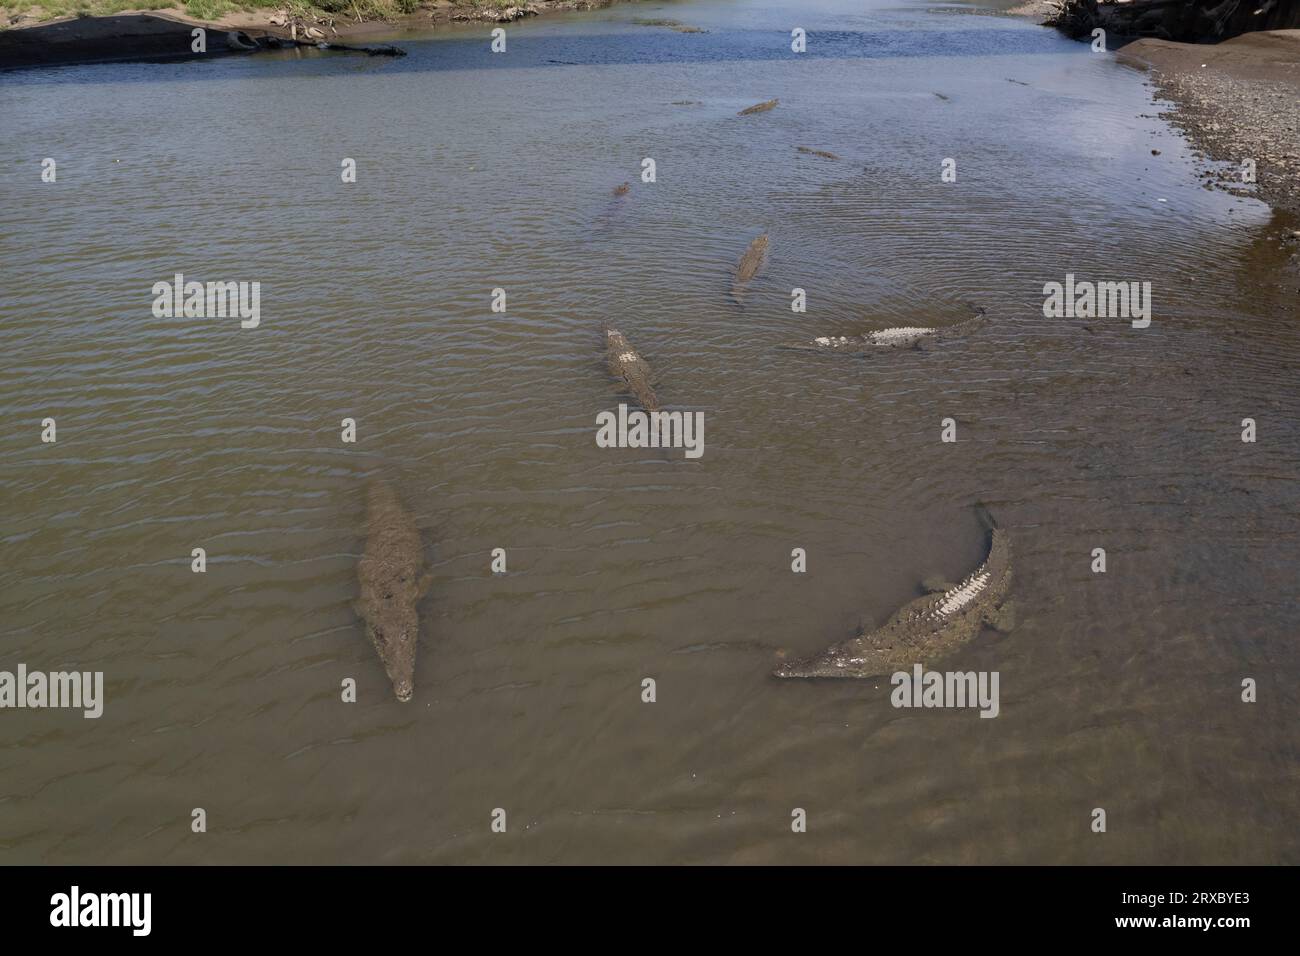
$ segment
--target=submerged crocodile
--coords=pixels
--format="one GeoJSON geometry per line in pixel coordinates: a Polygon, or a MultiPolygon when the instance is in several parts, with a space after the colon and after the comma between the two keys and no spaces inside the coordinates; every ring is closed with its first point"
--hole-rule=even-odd
{"type": "Polygon", "coordinates": [[[322,33],[314,28],[307,28],[305,35],[308,39],[298,39],[296,35],[288,38],[271,35],[260,36],[254,41],[248,39],[246,34],[239,34],[252,45],[241,45],[236,48],[246,50],[296,48],[314,48],[322,50],[358,53],[365,53],[371,57],[378,56],[403,57],[407,55],[405,50],[391,45],[383,45],[374,47],[354,46],[345,44],[326,42],[322,33]]]}
{"type": "Polygon", "coordinates": [[[944,327],[896,327],[870,332],[857,336],[822,336],[807,342],[780,346],[784,350],[832,352],[861,356],[884,350],[919,347],[924,344],[963,336],[973,331],[985,321],[985,312],[983,308],[975,307],[976,314],[973,318],[944,327]]]}
{"type": "Polygon", "coordinates": [[[1010,547],[1009,536],[981,508],[981,514],[989,528],[990,544],[987,559],[964,581],[912,601],[898,610],[883,627],[837,644],[814,656],[777,665],[773,675],[784,678],[861,678],[885,675],[936,661],[974,638],[986,624],[1004,632],[1014,627],[1014,608],[1005,598],[1011,582],[1010,547]]]}
{"type": "Polygon", "coordinates": [[[739,116],[751,115],[763,112],[769,111],[778,105],[779,100],[775,98],[774,99],[757,103],[738,112],[739,116]]]}
{"type": "Polygon", "coordinates": [[[405,510],[392,487],[383,481],[373,481],[368,490],[367,540],[358,568],[361,596],[353,607],[366,623],[366,630],[387,672],[398,700],[404,702],[412,698],[419,626],[416,604],[431,582],[429,573],[422,574],[423,550],[420,534],[411,515],[405,510]]]}
{"type": "Polygon", "coordinates": [[[765,232],[752,241],[739,261],[733,281],[731,295],[738,304],[742,304],[748,282],[756,276],[764,261],[769,243],[768,234],[765,232]]]}
{"type": "Polygon", "coordinates": [[[828,151],[816,149],[805,146],[795,146],[796,150],[800,153],[819,157],[832,160],[838,160],[840,157],[833,153],[828,151]]]}
{"type": "Polygon", "coordinates": [[[660,404],[653,388],[653,374],[649,365],[632,347],[622,332],[607,326],[604,329],[606,340],[608,365],[611,375],[621,379],[646,412],[660,411],[660,404]]]}

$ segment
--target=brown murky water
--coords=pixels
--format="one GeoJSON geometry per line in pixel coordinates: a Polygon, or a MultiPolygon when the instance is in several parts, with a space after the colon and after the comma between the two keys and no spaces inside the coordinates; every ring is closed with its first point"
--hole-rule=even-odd
{"type": "Polygon", "coordinates": [[[1199,189],[1188,149],[1156,118],[1142,76],[1025,22],[921,5],[700,2],[627,8],[511,26],[506,55],[489,53],[485,27],[401,40],[411,55],[397,62],[320,55],[41,70],[2,78],[0,377],[0,668],[103,670],[108,701],[98,721],[67,711],[0,710],[0,862],[1297,862],[1297,458],[1297,300],[1262,237],[1271,215],[1261,204],[1199,189]],[[983,557],[974,501],[985,500],[1015,540],[1017,630],[980,636],[950,666],[1001,673],[1001,715],[892,709],[887,682],[780,682],[768,676],[778,653],[806,654],[887,618],[930,575],[960,578],[983,557]],[[399,704],[354,612],[368,478],[391,479],[423,528],[435,579],[425,598],[414,702],[399,704]],[[664,405],[706,413],[704,457],[595,447],[595,414],[618,405],[598,330],[605,319],[620,327],[657,372],[664,405]],[[994,320],[971,339],[864,360],[775,351],[790,339],[962,320],[973,301],[994,320]],[[1151,281],[1154,321],[1044,319],[1042,286],[1066,276],[1151,281]],[[174,275],[262,282],[261,321],[153,318],[151,285],[174,275]],[[737,259],[767,229],[770,258],[738,308],[727,295],[737,259]],[[632,16],[670,16],[711,31],[692,35],[632,24],[632,16]],[[809,30],[809,54],[788,52],[792,27],[809,30]],[[738,118],[738,109],[776,96],[776,110],[738,118]],[[491,549],[507,549],[508,575],[490,574],[491,549]],[[58,159],[58,183],[40,182],[41,158],[58,159]],[[42,418],[56,417],[58,442],[40,443],[42,418]],[[1108,833],[1090,832],[1092,808],[1107,809],[1108,833]],[[1258,681],[1258,704],[1240,702],[1244,677],[1258,681]],[[790,572],[794,547],[807,549],[808,573],[790,572]],[[208,551],[206,574],[190,572],[192,548],[208,551]],[[790,832],[794,807],[808,811],[808,833],[790,832]],[[358,442],[340,442],[341,419],[356,419],[358,442]],[[793,287],[807,289],[808,312],[790,311],[793,287]],[[194,807],[207,810],[208,833],[190,832],[194,807]],[[657,680],[657,703],[641,703],[642,678],[657,680]],[[344,157],[357,160],[357,183],[339,181],[344,157]],[[507,312],[490,311],[492,288],[507,289],[507,312]],[[958,442],[939,442],[945,417],[956,419],[958,442]],[[958,182],[939,181],[945,157],[957,160],[958,182]],[[1107,573],[1090,572],[1095,547],[1107,549],[1107,573]],[[344,679],[357,680],[358,703],[340,702],[344,679]],[[639,181],[644,157],[656,160],[657,183],[639,181]],[[496,807],[507,810],[508,833],[489,830],[496,807]],[[1257,420],[1258,442],[1240,441],[1245,417],[1257,420]]]}

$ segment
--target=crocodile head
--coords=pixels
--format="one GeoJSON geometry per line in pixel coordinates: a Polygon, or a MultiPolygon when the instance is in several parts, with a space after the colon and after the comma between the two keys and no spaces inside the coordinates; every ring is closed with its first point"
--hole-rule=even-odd
{"type": "Polygon", "coordinates": [[[392,677],[393,686],[396,698],[400,702],[409,702],[413,696],[413,682],[410,676],[392,677]]]}
{"type": "Polygon", "coordinates": [[[843,645],[835,645],[820,654],[805,658],[780,663],[773,671],[774,676],[781,678],[856,678],[878,673],[878,669],[873,669],[868,658],[856,655],[843,645]]]}
{"type": "Polygon", "coordinates": [[[831,665],[814,660],[801,660],[780,663],[773,671],[773,675],[779,678],[809,678],[846,676],[841,668],[836,668],[831,665]]]}
{"type": "Polygon", "coordinates": [[[409,702],[413,697],[415,652],[418,633],[418,618],[413,608],[395,608],[389,607],[382,623],[368,622],[367,630],[389,677],[397,700],[401,702],[409,702]]]}

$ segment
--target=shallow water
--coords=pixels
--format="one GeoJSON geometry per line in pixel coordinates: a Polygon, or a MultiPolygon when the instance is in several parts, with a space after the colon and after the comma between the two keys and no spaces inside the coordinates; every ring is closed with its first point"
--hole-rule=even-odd
{"type": "Polygon", "coordinates": [[[1300,862],[1297,773],[1297,306],[1260,239],[1271,218],[1263,204],[1200,189],[1189,149],[1158,119],[1142,75],[1034,25],[965,7],[824,1],[641,4],[508,26],[508,53],[490,54],[485,25],[401,38],[400,61],[313,53],[37,70],[1,77],[0,377],[0,668],[103,670],[108,701],[98,721],[67,711],[0,710],[0,862],[1300,862]],[[930,574],[959,579],[983,557],[977,501],[986,501],[1014,541],[1017,630],[984,634],[947,664],[1001,673],[1001,715],[892,709],[888,682],[778,682],[768,675],[779,653],[808,654],[887,618],[930,574]],[[431,566],[413,703],[399,705],[353,611],[368,478],[393,480],[424,531],[431,566]],[[664,404],[706,413],[705,456],[596,448],[594,415],[621,400],[604,367],[599,326],[618,325],[657,371],[664,404]],[[973,302],[993,320],[970,339],[864,360],[776,351],[785,341],[964,320],[973,302]],[[1154,321],[1044,319],[1042,286],[1065,276],[1151,281],[1154,321]],[[262,282],[262,321],[153,318],[151,285],[174,275],[262,282]],[[770,257],[740,309],[727,296],[736,259],[765,228],[770,257]],[[631,21],[669,16],[711,31],[688,35],[631,21]],[[809,54],[789,52],[791,27],[809,31],[809,54]],[[778,109],[745,118],[737,110],[775,96],[778,109]],[[39,182],[45,156],[59,159],[57,184],[39,182]],[[496,547],[508,550],[508,575],[489,573],[496,547]],[[1258,681],[1259,703],[1240,702],[1242,678],[1258,681]],[[57,418],[57,444],[39,442],[44,417],[57,418]],[[1090,832],[1092,808],[1107,809],[1108,833],[1090,832]],[[790,833],[794,807],[808,810],[808,833],[790,833]],[[957,443],[939,442],[942,418],[957,420],[957,443]],[[807,289],[808,312],[791,312],[791,288],[807,289]],[[208,833],[190,832],[193,807],[207,810],[208,833]],[[1257,419],[1259,441],[1240,441],[1242,418],[1257,419]],[[207,549],[207,573],[190,572],[193,547],[207,549]],[[808,573],[790,572],[794,547],[807,549],[808,573]],[[358,442],[340,442],[342,418],[357,420],[358,442]],[[357,160],[357,183],[340,182],[342,158],[357,160]],[[956,158],[958,182],[939,181],[943,158],[956,158]],[[656,160],[657,183],[639,182],[643,157],[656,160]],[[507,835],[488,828],[496,807],[508,811],[507,835]],[[657,703],[641,703],[642,678],[657,680],[657,703]],[[492,288],[507,289],[507,312],[490,311],[492,288]],[[1094,547],[1108,553],[1106,574],[1089,571],[1094,547]],[[339,701],[350,676],[360,701],[339,701]]]}

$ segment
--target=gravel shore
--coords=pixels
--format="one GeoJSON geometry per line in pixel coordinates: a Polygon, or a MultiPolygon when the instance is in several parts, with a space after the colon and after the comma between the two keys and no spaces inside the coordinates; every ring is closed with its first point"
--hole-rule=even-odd
{"type": "Polygon", "coordinates": [[[1243,195],[1253,195],[1288,213],[1300,216],[1300,29],[1246,34],[1216,45],[1185,44],[1143,38],[1119,50],[1119,60],[1150,70],[1158,96],[1175,104],[1168,117],[1210,159],[1231,165],[1206,171],[1207,185],[1243,195]],[[1243,182],[1243,162],[1254,160],[1256,184],[1243,182]]]}

